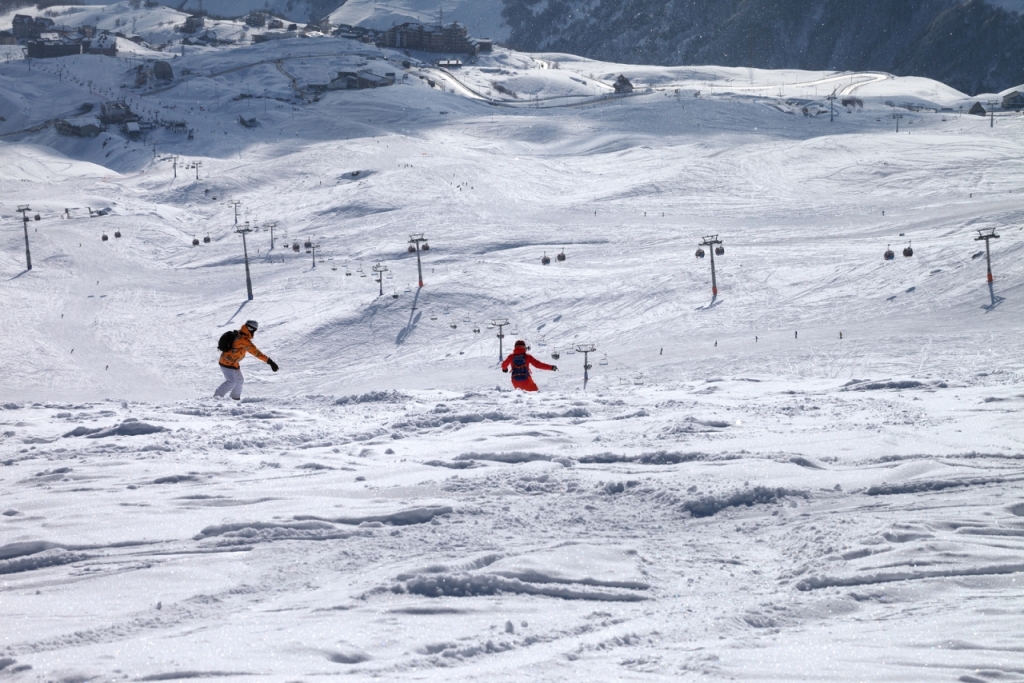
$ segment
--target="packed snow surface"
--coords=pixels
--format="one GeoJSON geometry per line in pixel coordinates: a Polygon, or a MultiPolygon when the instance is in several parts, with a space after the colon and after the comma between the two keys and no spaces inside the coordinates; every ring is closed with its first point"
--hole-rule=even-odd
{"type": "Polygon", "coordinates": [[[974,102],[938,83],[883,74],[636,67],[498,50],[454,71],[436,68],[428,58],[325,37],[187,50],[169,83],[134,85],[140,55],[24,61],[15,49],[0,54],[0,367],[0,678],[15,681],[228,679],[293,681],[338,674],[354,680],[537,681],[1022,681],[1024,450],[1022,363],[1024,117],[1000,110],[992,120],[965,113],[974,102]],[[242,402],[218,399],[217,337],[251,318],[261,323],[254,342],[280,365],[280,373],[247,358],[242,402]],[[120,97],[156,127],[134,141],[114,125],[93,139],[57,135],[54,120],[92,121],[102,102],[120,97]],[[534,372],[541,393],[510,392],[491,321],[504,319],[503,351],[518,337],[558,372],[534,372]],[[396,74],[396,85],[369,90],[317,92],[341,70],[396,74]],[[714,296],[709,257],[693,257],[699,241],[719,236],[714,296]],[[421,253],[423,289],[408,239],[423,232],[432,248],[421,253]],[[994,229],[991,287],[978,230],[994,229]],[[248,300],[240,229],[244,227],[254,299],[248,300]],[[628,96],[611,93],[620,73],[636,87],[628,96]],[[24,205],[33,267],[25,269],[24,205]]]}
{"type": "Polygon", "coordinates": [[[500,15],[504,5],[500,0],[448,0],[442,3],[431,0],[346,0],[328,16],[332,23],[367,27],[384,31],[394,25],[410,22],[432,25],[457,21],[467,26],[472,36],[497,40],[506,40],[510,31],[500,15]]]}

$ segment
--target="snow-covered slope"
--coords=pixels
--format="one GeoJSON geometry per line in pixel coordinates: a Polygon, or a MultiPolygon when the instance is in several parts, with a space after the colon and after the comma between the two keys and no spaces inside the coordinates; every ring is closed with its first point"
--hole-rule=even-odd
{"type": "Polygon", "coordinates": [[[442,11],[444,22],[457,21],[466,25],[474,37],[504,40],[508,37],[508,29],[501,16],[503,4],[498,0],[450,0],[440,3],[429,0],[348,0],[330,14],[331,23],[364,26],[381,30],[406,22],[417,22],[427,24],[437,24],[441,19],[442,11]]]}
{"type": "MultiPolygon", "coordinates": [[[[92,26],[102,31],[119,32],[132,36],[141,36],[148,45],[171,48],[186,36],[180,30],[188,14],[163,6],[152,8],[134,8],[127,1],[118,3],[62,6],[51,6],[47,11],[59,28],[73,29],[85,25],[92,26]]],[[[224,40],[248,40],[249,28],[239,21],[229,21],[208,19],[203,30],[224,40]]],[[[118,48],[120,54],[134,53],[153,58],[161,58],[160,54],[150,52],[130,41],[119,39],[118,48]]],[[[44,16],[40,13],[30,10],[20,10],[0,17],[0,26],[9,26],[15,13],[27,12],[34,16],[44,16]]],[[[102,69],[102,61],[98,65],[102,69]]]]}
{"type": "Polygon", "coordinates": [[[993,120],[964,114],[974,101],[937,82],[881,74],[629,66],[499,49],[456,71],[354,41],[317,38],[185,51],[170,85],[134,87],[134,58],[88,56],[25,63],[15,49],[0,52],[0,334],[0,575],[0,675],[15,681],[210,678],[295,680],[340,673],[358,680],[827,680],[1012,680],[1017,674],[1022,542],[1022,238],[1019,179],[1024,171],[1024,116],[999,111],[993,120]],[[119,96],[148,120],[184,120],[193,137],[160,126],[136,142],[113,128],[93,139],[59,136],[49,121],[80,116],[119,96]],[[242,402],[218,401],[217,337],[252,317],[261,323],[254,342],[282,366],[278,373],[249,358],[242,402]],[[541,394],[510,393],[491,320],[507,318],[503,350],[519,337],[558,372],[535,372],[541,394]],[[340,70],[397,74],[398,84],[372,90],[314,92],[340,70]],[[714,297],[709,258],[694,258],[698,241],[719,235],[714,297]],[[994,228],[992,287],[986,285],[982,228],[994,228]],[[426,235],[422,290],[408,239],[426,235]],[[245,225],[254,299],[248,300],[239,227],[245,225]],[[25,271],[22,205],[28,212],[33,268],[25,271]],[[620,73],[637,87],[628,97],[609,94],[620,73]],[[583,343],[596,344],[584,385],[583,343]],[[388,268],[379,286],[371,267],[388,268]]]}

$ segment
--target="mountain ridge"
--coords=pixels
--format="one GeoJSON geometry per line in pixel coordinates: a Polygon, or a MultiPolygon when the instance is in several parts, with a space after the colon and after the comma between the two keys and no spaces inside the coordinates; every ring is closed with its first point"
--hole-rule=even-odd
{"type": "Polygon", "coordinates": [[[838,0],[730,0],[712,5],[683,0],[657,4],[642,0],[504,0],[503,17],[510,28],[509,44],[519,50],[567,52],[605,61],[667,65],[708,64],[773,69],[783,68],[886,71],[897,75],[922,76],[941,81],[969,94],[1002,90],[1020,82],[1024,73],[1024,54],[1016,48],[1024,41],[1024,16],[981,0],[871,0],[851,4],[838,0]]]}

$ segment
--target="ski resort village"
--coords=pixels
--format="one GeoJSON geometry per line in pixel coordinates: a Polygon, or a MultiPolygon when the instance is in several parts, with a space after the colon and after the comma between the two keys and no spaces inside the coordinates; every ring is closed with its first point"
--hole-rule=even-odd
{"type": "Polygon", "coordinates": [[[0,36],[0,681],[485,681],[489,682],[884,681],[995,683],[1024,680],[1024,72],[1000,89],[965,92],[922,75],[851,69],[624,63],[516,48],[511,0],[255,4],[236,0],[167,6],[138,0],[98,5],[3,5],[0,36]]]}

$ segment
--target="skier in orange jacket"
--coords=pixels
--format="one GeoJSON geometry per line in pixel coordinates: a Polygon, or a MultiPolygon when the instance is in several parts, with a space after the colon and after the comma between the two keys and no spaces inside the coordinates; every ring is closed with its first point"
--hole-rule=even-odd
{"type": "Polygon", "coordinates": [[[506,373],[511,369],[511,376],[513,387],[519,389],[530,392],[538,391],[538,387],[533,380],[529,365],[544,370],[557,371],[557,366],[544,363],[538,360],[528,353],[525,341],[516,340],[513,352],[501,363],[502,371],[506,373]]]}
{"type": "Polygon", "coordinates": [[[278,372],[278,366],[275,362],[260,351],[252,342],[252,338],[258,328],[258,323],[254,320],[249,320],[241,327],[228,350],[222,352],[219,363],[226,380],[215,390],[215,397],[221,397],[229,393],[232,399],[240,400],[243,383],[243,378],[239,364],[244,357],[248,353],[267,363],[274,372],[278,372]]]}

